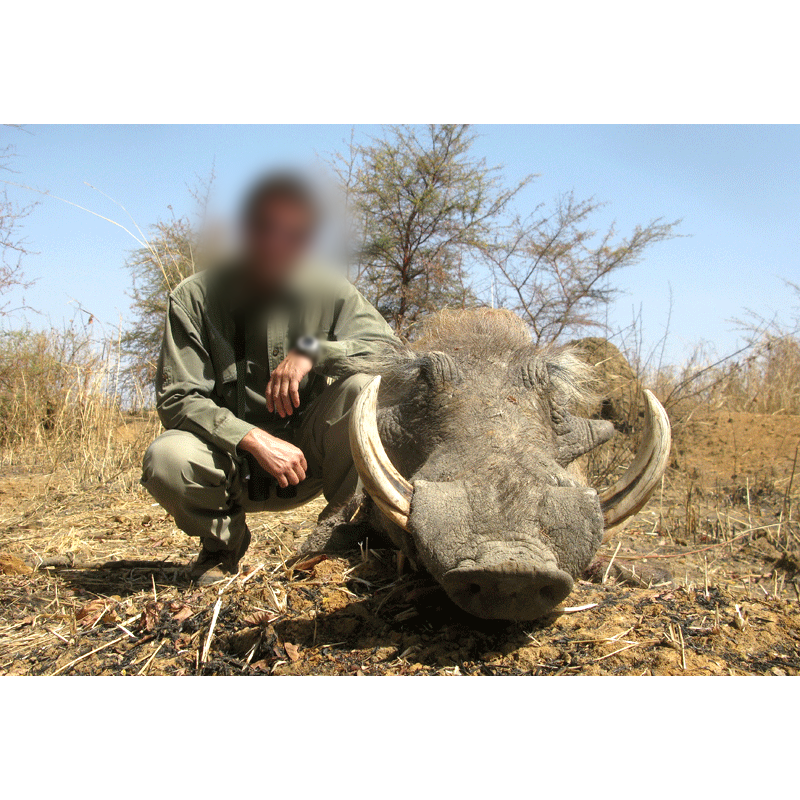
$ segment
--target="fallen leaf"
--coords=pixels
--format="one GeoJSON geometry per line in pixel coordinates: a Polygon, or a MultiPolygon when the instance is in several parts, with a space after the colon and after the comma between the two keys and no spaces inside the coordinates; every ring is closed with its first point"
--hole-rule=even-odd
{"type": "Polygon", "coordinates": [[[263,626],[265,627],[275,620],[278,616],[266,611],[256,611],[244,617],[243,621],[245,625],[253,627],[259,626],[263,626]]]}
{"type": "Polygon", "coordinates": [[[224,639],[224,646],[225,650],[243,658],[253,652],[262,639],[263,633],[262,629],[258,627],[249,627],[228,635],[224,639]]]}
{"type": "Polygon", "coordinates": [[[83,620],[90,616],[94,616],[95,620],[100,612],[105,610],[106,604],[101,600],[91,600],[75,612],[75,619],[79,621],[83,620]]]}
{"type": "Polygon", "coordinates": [[[173,601],[169,603],[169,608],[173,616],[173,619],[177,622],[182,622],[193,616],[193,611],[191,607],[178,601],[173,601]]]}
{"type": "Polygon", "coordinates": [[[151,632],[157,627],[158,620],[164,606],[163,602],[149,601],[146,605],[139,624],[139,628],[151,632]]]}
{"type": "Polygon", "coordinates": [[[288,642],[284,642],[284,649],[286,653],[290,660],[294,662],[298,661],[300,657],[299,652],[298,646],[288,642]]]}
{"type": "Polygon", "coordinates": [[[12,555],[6,554],[0,554],[0,572],[7,575],[24,574],[29,574],[33,571],[31,567],[26,564],[20,559],[12,555]]]}
{"type": "Polygon", "coordinates": [[[76,621],[83,627],[91,627],[99,622],[109,625],[114,625],[118,620],[117,616],[113,608],[105,601],[101,599],[96,599],[87,603],[76,612],[76,621]]]}

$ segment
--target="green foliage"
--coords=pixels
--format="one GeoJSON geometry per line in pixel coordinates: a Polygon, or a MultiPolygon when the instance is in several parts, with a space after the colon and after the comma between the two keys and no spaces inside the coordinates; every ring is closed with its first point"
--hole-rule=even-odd
{"type": "Polygon", "coordinates": [[[406,126],[390,127],[383,136],[362,144],[352,140],[347,154],[335,153],[330,162],[344,191],[356,239],[353,270],[356,284],[400,335],[405,336],[422,315],[449,306],[463,307],[477,302],[469,281],[469,264],[489,245],[495,230],[514,196],[531,180],[530,176],[511,189],[503,185],[498,169],[469,153],[476,136],[464,125],[431,125],[421,128],[406,126]]]}
{"type": "Polygon", "coordinates": [[[557,199],[551,210],[544,207],[525,219],[515,222],[499,235],[486,254],[497,283],[499,303],[519,314],[528,324],[536,343],[547,344],[581,334],[591,328],[603,328],[603,311],[619,292],[614,280],[621,269],[640,263],[647,249],[656,243],[674,237],[678,221],[669,224],[658,218],[645,225],[637,225],[628,237],[620,237],[613,224],[601,234],[592,225],[593,218],[604,204],[591,199],[577,200],[572,192],[557,199]]]}
{"type": "Polygon", "coordinates": [[[173,218],[168,221],[160,221],[151,227],[147,245],[132,252],[126,264],[131,276],[131,319],[122,336],[122,351],[128,365],[128,374],[139,386],[150,386],[153,382],[160,347],[169,292],[196,270],[195,254],[198,248],[198,229],[189,217],[173,218]]]}
{"type": "Polygon", "coordinates": [[[361,290],[402,336],[407,336],[420,317],[448,306],[462,307],[484,303],[490,298],[474,288],[483,266],[492,274],[492,301],[521,315],[529,325],[536,342],[544,344],[563,339],[591,327],[602,327],[603,311],[618,292],[612,278],[617,271],[640,262],[649,246],[674,236],[676,224],[657,219],[635,228],[626,238],[618,235],[613,225],[601,233],[591,223],[603,204],[591,199],[578,201],[571,192],[557,199],[552,208],[542,205],[527,217],[516,217],[512,204],[521,189],[532,181],[533,175],[510,187],[503,182],[499,167],[491,167],[471,153],[476,137],[466,125],[432,125],[425,127],[390,127],[383,135],[364,144],[351,140],[348,153],[334,153],[331,162],[347,201],[355,238],[353,278],[361,290]]]}

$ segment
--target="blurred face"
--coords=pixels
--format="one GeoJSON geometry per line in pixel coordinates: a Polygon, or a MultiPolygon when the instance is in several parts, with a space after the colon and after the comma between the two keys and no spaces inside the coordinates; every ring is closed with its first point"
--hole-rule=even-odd
{"type": "Polygon", "coordinates": [[[246,261],[250,279],[258,289],[270,290],[280,286],[297,266],[310,246],[314,230],[314,221],[312,211],[299,201],[287,198],[272,198],[262,202],[245,228],[244,239],[246,261]]]}

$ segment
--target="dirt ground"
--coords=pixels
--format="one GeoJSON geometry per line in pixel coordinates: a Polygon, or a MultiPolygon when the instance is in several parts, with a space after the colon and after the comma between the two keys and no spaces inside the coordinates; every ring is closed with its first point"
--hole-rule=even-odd
{"type": "Polygon", "coordinates": [[[67,476],[7,466],[0,476],[0,674],[113,674],[516,675],[527,674],[704,675],[753,674],[796,675],[800,667],[800,524],[796,521],[800,476],[795,476],[800,430],[800,417],[718,413],[695,418],[676,430],[672,464],[661,489],[639,515],[604,544],[597,562],[557,613],[533,624],[482,623],[461,613],[427,577],[399,569],[396,552],[363,547],[348,558],[297,559],[294,546],[311,530],[320,503],[289,514],[261,515],[250,520],[255,539],[242,574],[209,589],[191,587],[183,571],[196,547],[139,488],[121,490],[114,485],[73,488],[67,476]]]}

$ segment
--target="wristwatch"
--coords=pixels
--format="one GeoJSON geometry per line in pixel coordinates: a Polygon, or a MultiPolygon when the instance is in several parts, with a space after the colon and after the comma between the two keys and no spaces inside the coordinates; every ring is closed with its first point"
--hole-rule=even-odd
{"type": "Polygon", "coordinates": [[[299,338],[295,344],[294,350],[299,353],[311,359],[315,364],[319,356],[320,350],[320,341],[311,335],[304,335],[299,338]]]}

